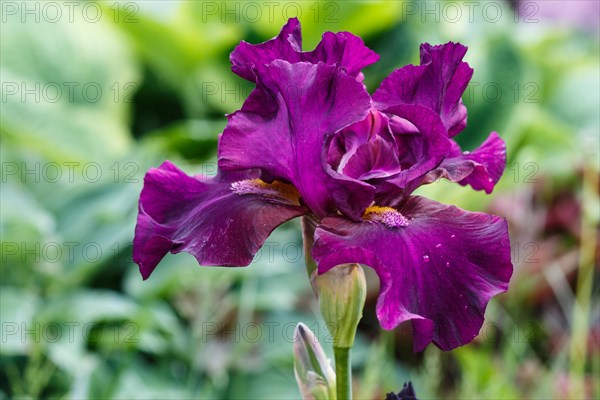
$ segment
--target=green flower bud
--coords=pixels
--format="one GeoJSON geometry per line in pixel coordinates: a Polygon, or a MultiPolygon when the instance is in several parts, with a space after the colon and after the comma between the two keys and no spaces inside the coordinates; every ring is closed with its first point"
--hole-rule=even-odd
{"type": "Polygon", "coordinates": [[[336,380],[335,373],[330,363],[315,336],[306,325],[299,323],[296,328],[294,336],[294,370],[297,383],[304,399],[307,400],[336,400],[336,380]]]}
{"type": "Polygon", "coordinates": [[[362,267],[358,264],[341,264],[324,274],[318,275],[313,271],[312,282],[319,298],[320,309],[332,338],[334,347],[343,348],[349,348],[353,346],[356,330],[361,317],[366,298],[367,289],[365,276],[362,267]]]}

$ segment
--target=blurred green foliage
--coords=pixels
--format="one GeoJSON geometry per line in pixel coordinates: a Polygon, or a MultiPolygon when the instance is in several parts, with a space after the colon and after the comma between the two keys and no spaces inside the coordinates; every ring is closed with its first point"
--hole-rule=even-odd
{"type": "MultiPolygon", "coordinates": [[[[469,125],[457,139],[468,148],[474,148],[494,129],[508,144],[508,168],[494,195],[489,196],[440,181],[420,190],[429,197],[471,210],[490,210],[510,219],[515,271],[510,291],[491,303],[482,334],[473,344],[446,354],[431,346],[423,354],[411,355],[409,331],[380,332],[373,311],[379,282],[370,274],[371,291],[353,357],[357,398],[378,399],[412,379],[420,398],[585,398],[599,396],[599,309],[596,255],[579,262],[580,248],[595,237],[582,237],[580,229],[598,226],[598,182],[583,176],[597,176],[600,91],[598,27],[560,23],[541,14],[515,16],[508,3],[494,2],[504,16],[493,22],[477,7],[471,20],[463,3],[457,3],[463,17],[443,13],[447,3],[400,1],[221,2],[163,1],[72,3],[57,20],[45,2],[27,2],[31,13],[24,13],[25,3],[3,1],[0,70],[2,81],[1,145],[2,171],[0,232],[2,245],[0,307],[2,324],[0,398],[182,398],[299,398],[292,372],[292,336],[295,323],[303,320],[327,344],[327,336],[303,266],[298,225],[292,222],[275,231],[251,267],[236,269],[200,268],[189,254],[169,255],[148,281],[143,282],[130,256],[138,197],[146,170],[170,158],[191,173],[215,173],[216,141],[226,122],[223,115],[239,108],[253,87],[229,71],[228,55],[240,39],[258,43],[276,35],[288,15],[301,17],[305,50],[314,47],[324,31],[348,30],[360,36],[382,57],[379,63],[364,70],[371,92],[392,69],[418,61],[418,44],[459,41],[469,46],[467,60],[476,72],[464,99],[469,111],[469,125]],[[574,344],[571,326],[577,306],[583,307],[583,333],[574,344]],[[575,280],[579,269],[591,270],[595,282],[587,292],[575,280]],[[584,367],[574,372],[574,363],[584,367]]],[[[584,1],[568,7],[586,7],[584,1]]]]}

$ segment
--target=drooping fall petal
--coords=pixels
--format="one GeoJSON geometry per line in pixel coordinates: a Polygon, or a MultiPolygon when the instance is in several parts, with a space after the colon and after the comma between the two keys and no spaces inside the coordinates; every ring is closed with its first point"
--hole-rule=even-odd
{"type": "Polygon", "coordinates": [[[373,267],[380,279],[381,287],[377,307],[377,314],[383,328],[392,329],[405,321],[412,321],[414,333],[414,350],[419,351],[432,341],[444,351],[469,343],[478,333],[482,325],[486,306],[491,297],[506,290],[512,273],[509,241],[506,221],[501,218],[483,213],[468,212],[455,207],[442,204],[417,196],[413,196],[406,199],[397,209],[383,208],[377,210],[378,218],[356,223],[340,217],[325,218],[316,230],[313,257],[317,261],[319,273],[323,273],[339,264],[355,262],[373,267]]]}
{"type": "Polygon", "coordinates": [[[271,232],[283,222],[306,213],[305,207],[294,204],[294,198],[265,185],[258,185],[258,172],[222,173],[213,178],[188,176],[167,160],[158,168],[149,170],[144,179],[144,187],[140,196],[139,211],[133,246],[133,259],[139,266],[144,279],[148,278],[157,265],[168,252],[177,253],[184,251],[193,254],[201,265],[240,266],[248,265],[271,232]],[[249,186],[246,191],[243,185],[249,186]]]}

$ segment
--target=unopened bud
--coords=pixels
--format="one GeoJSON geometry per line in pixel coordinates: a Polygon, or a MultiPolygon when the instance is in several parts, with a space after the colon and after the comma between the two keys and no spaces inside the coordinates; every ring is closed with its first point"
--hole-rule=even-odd
{"type": "Polygon", "coordinates": [[[343,348],[349,348],[353,346],[356,330],[361,317],[366,298],[366,281],[363,269],[359,264],[343,264],[335,267],[324,274],[320,275],[313,274],[313,284],[319,296],[320,309],[332,338],[334,347],[343,348]]]}
{"type": "Polygon", "coordinates": [[[307,400],[336,400],[336,380],[335,373],[330,363],[315,336],[306,325],[299,323],[296,328],[294,336],[294,370],[297,383],[304,399],[307,400]]]}

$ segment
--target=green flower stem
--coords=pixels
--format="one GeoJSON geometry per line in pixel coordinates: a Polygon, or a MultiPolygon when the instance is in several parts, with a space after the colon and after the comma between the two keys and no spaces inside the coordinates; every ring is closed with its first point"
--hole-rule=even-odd
{"type": "Polygon", "coordinates": [[[306,217],[302,217],[302,226],[303,238],[304,252],[307,271],[309,279],[312,281],[312,277],[317,268],[316,263],[312,257],[311,253],[312,247],[314,243],[314,235],[317,225],[313,218],[306,217]]]}
{"type": "Polygon", "coordinates": [[[352,400],[352,382],[351,363],[350,358],[351,348],[343,347],[334,347],[336,379],[336,388],[337,400],[352,400]]]}
{"type": "Polygon", "coordinates": [[[321,313],[332,338],[335,358],[336,384],[336,400],[352,400],[352,387],[350,353],[353,345],[359,321],[362,317],[362,311],[365,303],[367,290],[364,272],[360,264],[339,264],[324,274],[318,275],[316,262],[312,259],[311,252],[314,242],[314,235],[317,224],[313,218],[303,217],[302,221],[305,255],[307,271],[314,291],[318,298],[321,313]]]}

